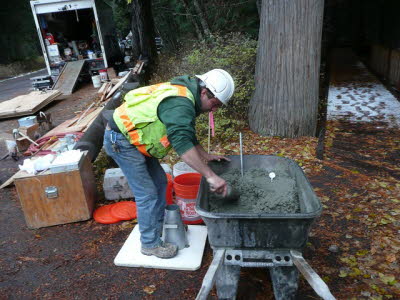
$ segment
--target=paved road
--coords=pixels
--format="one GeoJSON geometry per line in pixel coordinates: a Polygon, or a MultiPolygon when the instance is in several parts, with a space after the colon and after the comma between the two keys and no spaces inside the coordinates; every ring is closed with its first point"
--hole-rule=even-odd
{"type": "Polygon", "coordinates": [[[17,96],[29,93],[31,90],[31,83],[30,78],[36,76],[47,75],[47,69],[41,69],[43,70],[36,71],[32,73],[19,77],[0,81],[0,102],[2,101],[11,99],[17,96]]]}

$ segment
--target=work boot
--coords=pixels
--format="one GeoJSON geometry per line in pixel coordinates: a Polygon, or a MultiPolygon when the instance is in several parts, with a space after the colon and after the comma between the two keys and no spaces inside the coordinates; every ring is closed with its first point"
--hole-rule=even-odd
{"type": "Polygon", "coordinates": [[[178,250],[177,246],[169,243],[166,243],[162,242],[158,247],[150,248],[145,248],[141,247],[141,253],[149,256],[153,255],[159,258],[165,259],[172,258],[176,255],[178,250]]]}

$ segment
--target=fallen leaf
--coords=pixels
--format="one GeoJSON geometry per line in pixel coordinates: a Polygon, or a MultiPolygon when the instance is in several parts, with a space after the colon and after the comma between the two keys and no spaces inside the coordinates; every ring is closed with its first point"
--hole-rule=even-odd
{"type": "Polygon", "coordinates": [[[19,257],[18,259],[22,261],[26,261],[24,262],[29,261],[37,261],[38,259],[39,258],[27,257],[19,257]]]}
{"type": "Polygon", "coordinates": [[[364,255],[368,254],[369,251],[367,250],[361,250],[357,252],[356,255],[359,256],[366,256],[364,255]]]}
{"type": "Polygon", "coordinates": [[[347,272],[346,272],[342,270],[341,270],[339,274],[339,277],[343,278],[348,276],[347,272]]]}
{"type": "Polygon", "coordinates": [[[146,286],[143,290],[144,292],[150,295],[154,293],[156,290],[156,286],[154,285],[149,285],[151,286],[146,286]]]}
{"type": "Polygon", "coordinates": [[[384,283],[390,285],[394,285],[396,282],[395,277],[392,275],[385,275],[381,273],[379,273],[380,280],[384,283]]]}
{"type": "Polygon", "coordinates": [[[395,254],[390,254],[386,256],[386,261],[390,263],[391,263],[395,261],[396,261],[396,257],[395,254]]]}

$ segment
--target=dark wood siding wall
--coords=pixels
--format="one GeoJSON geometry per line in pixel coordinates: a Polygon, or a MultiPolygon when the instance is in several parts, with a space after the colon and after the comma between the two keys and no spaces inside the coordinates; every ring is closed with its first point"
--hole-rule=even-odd
{"type": "Polygon", "coordinates": [[[399,89],[400,89],[400,49],[390,49],[384,46],[380,45],[372,45],[371,48],[371,53],[369,63],[370,68],[376,72],[380,77],[388,81],[392,85],[399,89]]]}

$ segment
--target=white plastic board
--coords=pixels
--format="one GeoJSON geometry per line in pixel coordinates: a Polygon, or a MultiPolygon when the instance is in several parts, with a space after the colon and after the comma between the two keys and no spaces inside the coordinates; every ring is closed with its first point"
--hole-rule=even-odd
{"type": "Polygon", "coordinates": [[[126,241],[114,260],[114,264],[118,266],[131,267],[138,267],[164,269],[194,271],[200,268],[205,246],[207,235],[207,230],[206,226],[196,225],[188,225],[188,229],[187,236],[190,247],[178,251],[178,255],[170,259],[161,259],[154,256],[148,256],[141,254],[140,249],[141,248],[139,226],[135,226],[133,230],[126,241]]]}

